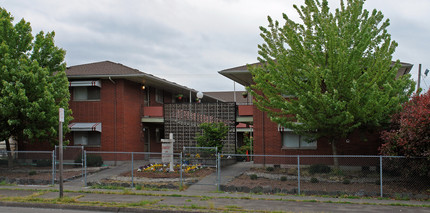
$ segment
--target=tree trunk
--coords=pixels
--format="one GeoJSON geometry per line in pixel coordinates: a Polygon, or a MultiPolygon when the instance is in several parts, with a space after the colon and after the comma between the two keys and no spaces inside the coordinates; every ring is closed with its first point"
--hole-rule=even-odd
{"type": "Polygon", "coordinates": [[[11,150],[9,139],[6,139],[5,141],[7,154],[8,156],[8,168],[12,168],[13,166],[13,159],[12,155],[11,150]]]}
{"type": "Polygon", "coordinates": [[[333,156],[334,154],[333,161],[335,169],[339,169],[339,166],[338,157],[336,156],[337,154],[336,142],[337,140],[333,138],[332,140],[331,138],[332,152],[333,156]]]}

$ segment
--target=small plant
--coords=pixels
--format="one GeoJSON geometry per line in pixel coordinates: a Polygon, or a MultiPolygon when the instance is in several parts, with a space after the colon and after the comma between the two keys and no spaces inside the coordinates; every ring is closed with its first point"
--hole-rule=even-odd
{"type": "Polygon", "coordinates": [[[331,172],[331,168],[329,166],[320,164],[314,164],[309,167],[309,172],[311,175],[319,173],[329,173],[331,172]]]}
{"type": "Polygon", "coordinates": [[[331,174],[338,176],[344,176],[344,172],[340,169],[335,169],[331,171],[331,174]]]}
{"type": "Polygon", "coordinates": [[[138,184],[137,186],[136,184],[136,188],[135,186],[136,190],[142,190],[142,185],[138,184]]]}
{"type": "Polygon", "coordinates": [[[344,179],[342,183],[347,185],[351,183],[352,182],[348,179],[344,179]]]}
{"type": "Polygon", "coordinates": [[[312,177],[310,181],[312,183],[318,183],[319,181],[316,177],[312,177]]]}
{"type": "Polygon", "coordinates": [[[29,172],[29,174],[30,176],[38,174],[37,173],[37,172],[33,170],[29,172]]]}
{"type": "Polygon", "coordinates": [[[251,174],[250,177],[251,180],[255,180],[259,177],[255,174],[251,174]]]}
{"type": "Polygon", "coordinates": [[[287,177],[285,176],[281,176],[280,180],[283,181],[287,181],[287,177]]]}
{"type": "Polygon", "coordinates": [[[274,171],[274,167],[266,167],[266,171],[270,172],[274,171]]]}

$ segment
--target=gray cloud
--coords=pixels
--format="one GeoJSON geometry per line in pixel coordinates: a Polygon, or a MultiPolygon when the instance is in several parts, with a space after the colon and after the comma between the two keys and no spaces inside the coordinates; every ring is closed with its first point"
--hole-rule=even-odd
{"type": "MultiPolygon", "coordinates": [[[[17,20],[24,18],[31,23],[35,33],[41,30],[56,32],[56,44],[68,51],[66,58],[68,66],[106,60],[111,60],[202,91],[218,91],[233,90],[233,82],[217,73],[217,71],[257,61],[257,45],[262,42],[258,26],[266,26],[268,14],[282,23],[282,13],[286,13],[289,17],[297,19],[297,14],[291,4],[303,5],[303,0],[286,1],[282,0],[237,0],[233,1],[221,0],[157,0],[101,0],[97,1],[75,0],[65,1],[43,0],[28,1],[22,0],[0,0],[1,6],[7,9],[17,20]]],[[[430,8],[430,2],[425,0],[412,0],[407,3],[415,7],[404,6],[404,1],[396,0],[366,1],[366,8],[377,8],[383,12],[386,17],[391,19],[390,34],[400,44],[394,57],[415,64],[412,74],[417,76],[418,63],[422,63],[424,68],[430,68],[428,50],[430,45],[427,41],[430,26],[426,22],[426,15],[430,8]]],[[[329,1],[332,6],[337,6],[337,1],[329,1]]],[[[237,85],[237,89],[244,89],[237,85]]],[[[424,81],[430,82],[427,77],[424,81]]]]}

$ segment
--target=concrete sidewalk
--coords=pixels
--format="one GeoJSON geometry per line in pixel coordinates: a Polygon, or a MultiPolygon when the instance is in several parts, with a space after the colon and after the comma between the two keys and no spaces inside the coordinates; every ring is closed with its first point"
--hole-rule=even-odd
{"type": "Polygon", "coordinates": [[[77,203],[72,205],[17,203],[1,201],[6,197],[19,197],[30,196],[41,199],[57,199],[60,193],[51,191],[59,186],[47,187],[49,186],[5,186],[0,189],[0,205],[5,206],[22,206],[50,208],[81,209],[116,212],[130,211],[134,212],[159,210],[160,212],[179,211],[184,212],[197,210],[201,212],[220,211],[237,211],[246,212],[263,211],[314,212],[430,212],[430,201],[417,201],[366,199],[354,199],[288,195],[284,196],[276,195],[263,195],[236,193],[181,191],[154,191],[132,190],[127,191],[119,190],[109,190],[91,189],[83,187],[79,188],[69,186],[65,186],[65,191],[64,196],[76,199],[82,206],[77,203]],[[109,204],[122,204],[130,207],[124,207],[121,211],[118,207],[112,208],[105,208],[109,204]],[[36,192],[42,192],[39,194],[33,194],[36,192]]]}
{"type": "MultiPolygon", "coordinates": [[[[233,179],[238,176],[239,176],[252,167],[252,162],[238,162],[234,164],[226,167],[221,168],[221,178],[220,176],[221,181],[221,185],[226,184],[233,179]]],[[[191,192],[212,192],[217,190],[217,173],[215,172],[212,174],[207,176],[195,184],[192,185],[187,188],[186,191],[191,192]]]]}

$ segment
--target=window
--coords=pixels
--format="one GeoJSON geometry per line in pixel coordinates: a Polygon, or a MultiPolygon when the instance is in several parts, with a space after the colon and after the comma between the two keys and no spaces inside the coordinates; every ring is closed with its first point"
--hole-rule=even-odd
{"type": "Polygon", "coordinates": [[[100,100],[100,89],[101,88],[92,86],[90,87],[73,87],[73,99],[78,101],[89,100],[100,100]]]}
{"type": "Polygon", "coordinates": [[[282,136],[283,148],[290,149],[316,149],[317,147],[317,141],[314,141],[310,142],[306,141],[307,137],[305,136],[298,135],[291,131],[284,131],[283,133],[282,131],[282,136]]]}
{"type": "Polygon", "coordinates": [[[157,89],[155,90],[156,94],[156,102],[161,103],[163,103],[164,102],[163,97],[163,91],[159,89],[157,89]]]}
{"type": "Polygon", "coordinates": [[[101,144],[101,133],[96,131],[75,131],[74,134],[74,145],[93,146],[100,146],[101,144]]]}

